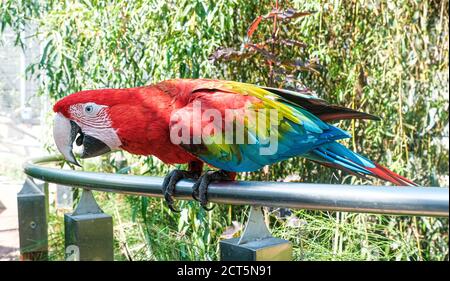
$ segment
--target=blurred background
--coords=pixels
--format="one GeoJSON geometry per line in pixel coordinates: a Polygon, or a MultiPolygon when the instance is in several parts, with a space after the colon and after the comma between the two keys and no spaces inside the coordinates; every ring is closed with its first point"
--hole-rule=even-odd
{"type": "MultiPolygon", "coordinates": [[[[24,178],[20,166],[27,157],[56,153],[51,134],[52,104],[59,98],[83,89],[136,87],[172,78],[215,78],[297,89],[309,89],[330,102],[379,115],[383,121],[342,121],[338,126],[351,132],[354,137],[345,143],[357,151],[424,186],[449,186],[449,130],[448,1],[379,1],[372,0],[350,1],[251,1],[247,0],[101,1],[23,1],[1,0],[0,5],[0,259],[16,259],[18,246],[15,197],[24,178]],[[279,11],[276,22],[269,13],[279,11]]],[[[267,210],[266,219],[273,234],[294,243],[294,260],[448,260],[448,219],[296,210],[282,216],[278,210],[267,210]]],[[[180,214],[169,211],[161,199],[101,193],[95,193],[100,206],[114,218],[115,259],[120,260],[218,260],[217,240],[239,235],[247,214],[247,207],[221,205],[207,213],[194,202],[179,202],[180,214]]],[[[387,184],[380,181],[359,179],[297,159],[291,159],[257,172],[240,174],[240,180],[291,181],[342,184],[387,184]]],[[[137,157],[119,152],[83,162],[84,170],[162,176],[172,168],[151,157],[137,157]]],[[[64,260],[63,213],[71,211],[79,196],[78,191],[73,189],[66,204],[57,204],[56,188],[51,185],[50,228],[50,259],[64,260]]]]}

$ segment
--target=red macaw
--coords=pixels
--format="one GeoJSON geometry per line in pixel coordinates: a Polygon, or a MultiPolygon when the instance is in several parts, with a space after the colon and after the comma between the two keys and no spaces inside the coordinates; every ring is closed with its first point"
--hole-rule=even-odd
{"type": "Polygon", "coordinates": [[[197,180],[193,187],[193,197],[201,202],[204,208],[207,203],[207,187],[211,181],[234,180],[236,172],[255,171],[267,165],[293,157],[300,156],[326,166],[339,169],[361,177],[371,175],[398,185],[417,185],[411,181],[350,150],[336,141],[351,135],[329,123],[344,119],[379,119],[373,115],[330,104],[306,92],[301,93],[288,90],[271,88],[236,82],[204,79],[174,79],[143,87],[124,89],[104,89],[80,91],[63,98],[55,104],[54,137],[58,149],[69,162],[79,165],[72,152],[73,142],[82,147],[81,158],[94,157],[119,148],[138,155],[154,155],[167,164],[189,164],[189,170],[173,170],[164,178],[163,193],[169,207],[173,210],[173,196],[176,183],[182,179],[188,178],[197,180]],[[201,174],[204,162],[219,169],[201,174]],[[243,137],[238,141],[238,127],[243,137]],[[233,118],[226,117],[228,113],[232,113],[233,118]],[[254,112],[253,117],[246,112],[254,112]],[[258,119],[260,115],[268,118],[258,119]]]}

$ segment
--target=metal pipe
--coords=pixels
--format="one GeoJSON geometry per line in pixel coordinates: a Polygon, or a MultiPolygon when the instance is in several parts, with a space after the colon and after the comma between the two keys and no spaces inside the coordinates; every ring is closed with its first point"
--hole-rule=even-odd
{"type": "MultiPolygon", "coordinates": [[[[345,185],[269,182],[235,182],[213,183],[208,188],[208,200],[216,203],[240,205],[255,205],[301,209],[338,211],[403,215],[439,216],[449,217],[449,189],[438,187],[406,187],[345,185]]],[[[82,187],[102,191],[156,197],[161,197],[161,187],[163,179],[158,177],[111,174],[67,170],[45,167],[37,165],[62,160],[56,157],[46,157],[28,161],[24,165],[24,172],[31,177],[58,184],[82,187]]],[[[175,195],[177,199],[191,200],[191,187],[194,182],[182,181],[177,186],[175,195]]]]}

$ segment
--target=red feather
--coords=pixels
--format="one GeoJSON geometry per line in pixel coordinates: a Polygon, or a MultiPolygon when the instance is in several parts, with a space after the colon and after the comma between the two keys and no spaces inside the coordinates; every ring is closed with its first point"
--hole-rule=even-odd
{"type": "Polygon", "coordinates": [[[393,172],[390,170],[382,166],[375,162],[372,163],[374,163],[376,167],[372,168],[364,167],[368,170],[372,172],[375,176],[379,178],[393,183],[399,186],[418,186],[417,184],[406,178],[393,172]]]}

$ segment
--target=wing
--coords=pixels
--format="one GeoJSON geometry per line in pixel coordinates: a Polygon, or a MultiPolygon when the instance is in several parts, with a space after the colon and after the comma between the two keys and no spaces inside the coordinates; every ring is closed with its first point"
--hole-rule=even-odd
{"type": "Polygon", "coordinates": [[[225,90],[230,88],[233,92],[247,94],[249,87],[256,96],[264,96],[281,102],[295,105],[305,109],[316,116],[323,121],[327,122],[348,119],[364,119],[381,120],[377,116],[336,105],[332,105],[324,100],[312,95],[310,92],[305,92],[301,93],[285,89],[257,86],[250,84],[228,81],[223,81],[205,80],[209,82],[199,84],[200,89],[213,89],[217,88],[225,90]],[[265,91],[260,91],[252,88],[259,88],[265,91]]]}
{"type": "Polygon", "coordinates": [[[350,136],[347,133],[324,122],[303,108],[263,88],[249,84],[224,81],[203,80],[193,87],[189,87],[191,91],[189,103],[175,112],[170,124],[171,135],[179,137],[184,134],[185,138],[181,138],[177,141],[185,150],[211,165],[229,171],[253,171],[262,167],[288,158],[306,153],[312,149],[325,143],[350,136]]]}
{"type": "Polygon", "coordinates": [[[373,115],[363,112],[358,111],[348,108],[340,106],[330,104],[324,100],[319,98],[312,95],[308,92],[301,93],[289,90],[266,87],[260,87],[274,94],[278,95],[284,99],[306,109],[310,112],[318,117],[323,121],[327,122],[331,121],[335,121],[347,119],[362,119],[381,120],[378,116],[373,115]]]}

